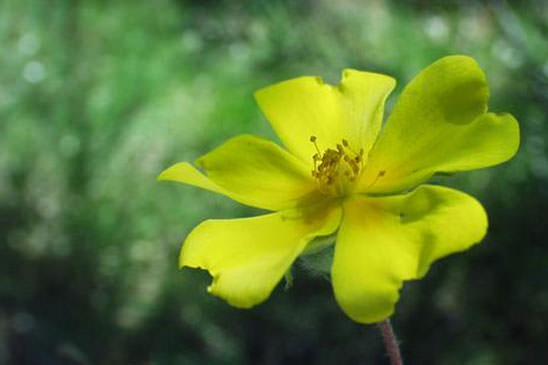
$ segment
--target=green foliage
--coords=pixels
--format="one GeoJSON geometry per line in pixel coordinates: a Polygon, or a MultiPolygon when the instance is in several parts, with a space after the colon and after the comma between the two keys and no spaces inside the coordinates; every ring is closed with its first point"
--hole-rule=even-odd
{"type": "Polygon", "coordinates": [[[474,56],[485,69],[491,86],[491,110],[512,112],[522,124],[522,148],[516,159],[500,167],[441,179],[480,198],[490,214],[490,233],[485,243],[464,255],[457,255],[435,265],[425,280],[405,286],[394,322],[408,363],[458,364],[543,363],[548,340],[548,248],[546,244],[548,199],[548,41],[548,8],[543,1],[520,2],[510,7],[501,2],[486,7],[475,2],[375,1],[256,1],[134,1],[130,2],[5,0],[0,7],[0,186],[0,363],[155,364],[196,363],[345,363],[385,361],[376,329],[351,323],[335,304],[328,281],[312,276],[305,260],[295,267],[293,284],[289,291],[277,290],[268,302],[250,311],[239,311],[204,293],[209,277],[204,272],[176,270],[180,243],[189,230],[203,219],[253,215],[257,212],[208,193],[173,184],[157,184],[154,176],[174,162],[196,158],[229,137],[243,132],[274,137],[252,100],[252,92],[263,85],[305,74],[318,74],[335,83],[343,67],[382,71],[398,78],[396,95],[417,71],[441,56],[460,52],[474,56]]]}

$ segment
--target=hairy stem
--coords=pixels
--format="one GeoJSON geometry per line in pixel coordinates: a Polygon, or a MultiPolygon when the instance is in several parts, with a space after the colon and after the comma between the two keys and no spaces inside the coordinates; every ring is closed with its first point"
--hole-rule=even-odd
{"type": "Polygon", "coordinates": [[[399,348],[398,342],[395,335],[391,324],[388,318],[383,321],[378,323],[379,328],[381,332],[387,353],[389,357],[391,365],[403,365],[403,363],[399,348]]]}

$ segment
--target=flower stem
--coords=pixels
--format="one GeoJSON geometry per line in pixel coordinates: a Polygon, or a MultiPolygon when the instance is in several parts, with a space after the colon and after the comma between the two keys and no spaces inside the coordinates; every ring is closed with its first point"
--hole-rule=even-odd
{"type": "Polygon", "coordinates": [[[398,342],[395,335],[391,324],[388,318],[383,321],[378,323],[379,328],[381,332],[387,353],[389,357],[391,365],[403,365],[403,363],[399,348],[398,342]]]}

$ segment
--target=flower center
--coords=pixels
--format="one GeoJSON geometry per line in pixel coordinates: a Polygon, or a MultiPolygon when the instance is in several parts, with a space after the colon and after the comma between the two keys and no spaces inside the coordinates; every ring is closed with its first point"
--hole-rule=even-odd
{"type": "Polygon", "coordinates": [[[357,151],[351,148],[347,140],[343,139],[340,143],[336,145],[336,149],[329,148],[322,152],[318,146],[316,136],[311,136],[310,140],[314,145],[316,152],[313,156],[314,168],[311,175],[318,181],[320,191],[325,194],[335,196],[343,196],[347,194],[355,181],[356,181],[364,167],[364,152],[363,148],[357,151]]]}

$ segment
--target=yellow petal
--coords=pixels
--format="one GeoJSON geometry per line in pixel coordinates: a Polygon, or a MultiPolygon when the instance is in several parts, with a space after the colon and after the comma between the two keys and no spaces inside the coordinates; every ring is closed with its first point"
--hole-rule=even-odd
{"type": "Polygon", "coordinates": [[[197,164],[205,170],[212,181],[227,190],[245,198],[252,202],[254,206],[271,210],[279,210],[291,208],[301,203],[302,199],[316,191],[316,184],[307,165],[274,143],[260,138],[248,135],[242,135],[232,138],[214,150],[198,159],[197,164]]]}
{"type": "Polygon", "coordinates": [[[246,205],[255,206],[253,201],[244,196],[242,196],[226,190],[216,184],[190,164],[186,162],[181,162],[171,166],[165,170],[157,177],[158,181],[172,181],[186,184],[194,186],[227,196],[236,201],[246,205]]]}
{"type": "Polygon", "coordinates": [[[241,135],[233,138],[211,152],[198,159],[197,164],[206,171],[207,177],[187,163],[176,164],[165,171],[159,176],[159,180],[170,180],[190,184],[222,194],[244,204],[270,210],[279,210],[294,207],[310,197],[316,189],[316,185],[307,166],[302,162],[272,142],[249,135],[241,135]]]}
{"type": "Polygon", "coordinates": [[[404,280],[420,278],[426,273],[432,262],[447,255],[467,249],[484,237],[487,227],[487,218],[483,207],[473,198],[461,192],[444,187],[424,185],[405,195],[378,198],[355,196],[344,205],[344,215],[337,239],[332,270],[332,282],[337,301],[348,316],[359,323],[371,323],[380,321],[390,316],[399,297],[399,290],[404,280]]]}
{"type": "Polygon", "coordinates": [[[320,77],[302,77],[279,83],[256,92],[255,97],[264,114],[288,150],[304,161],[312,164],[312,156],[317,152],[310,140],[311,135],[317,137],[317,143],[321,149],[333,148],[344,139],[349,140],[350,146],[358,150],[363,147],[366,152],[375,140],[382,121],[384,101],[395,86],[395,79],[385,75],[348,69],[343,71],[340,85],[334,86],[324,83],[320,77]]]}
{"type": "Polygon", "coordinates": [[[160,181],[173,181],[187,184],[225,195],[230,194],[214,183],[195,168],[187,162],[182,162],[173,165],[161,172],[157,179],[160,181]]]}
{"type": "Polygon", "coordinates": [[[224,299],[236,307],[248,308],[260,303],[267,298],[308,242],[317,236],[329,235],[336,230],[340,221],[341,209],[338,205],[324,205],[304,211],[298,210],[279,212],[252,218],[225,220],[209,220],[202,223],[192,231],[183,244],[180,257],[180,265],[208,270],[213,277],[213,283],[208,287],[209,292],[224,299]]]}
{"type": "Polygon", "coordinates": [[[404,90],[369,156],[368,162],[360,184],[359,191],[378,192],[393,192],[409,188],[427,179],[437,172],[451,172],[481,168],[498,164],[507,160],[515,154],[519,145],[519,128],[516,120],[509,114],[485,113],[487,109],[488,91],[485,75],[473,59],[465,56],[448,56],[437,61],[425,69],[408,84],[404,90]]]}

